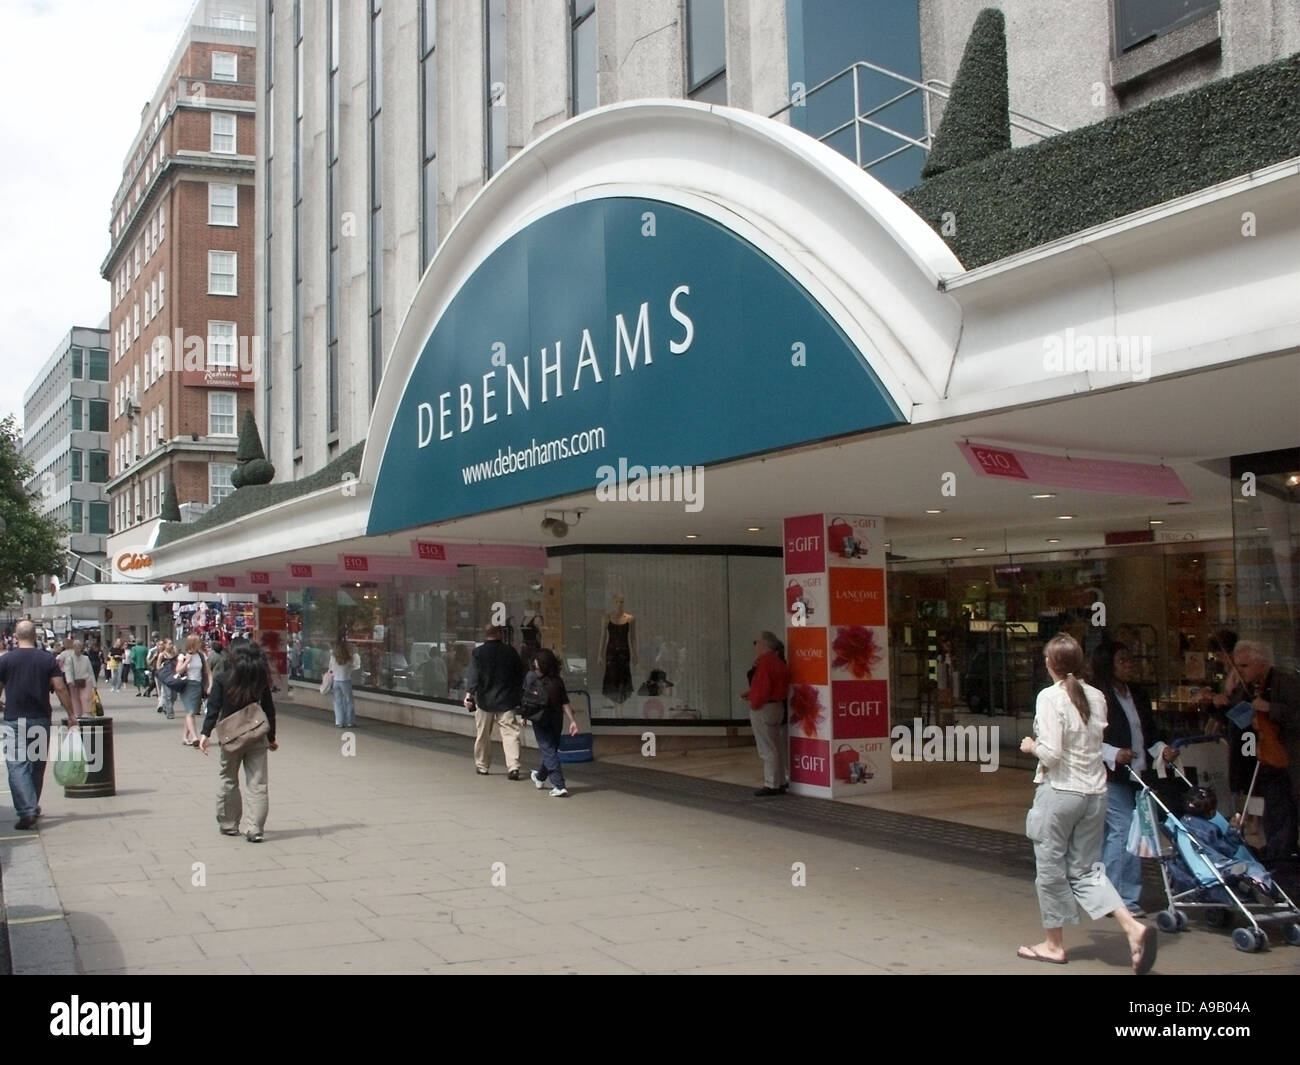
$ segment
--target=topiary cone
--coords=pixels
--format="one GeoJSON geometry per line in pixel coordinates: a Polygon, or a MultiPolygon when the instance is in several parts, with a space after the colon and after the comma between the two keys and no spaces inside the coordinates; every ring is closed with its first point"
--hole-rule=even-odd
{"type": "Polygon", "coordinates": [[[962,166],[1010,148],[1010,133],[1007,58],[1004,15],[999,9],[987,8],[979,13],[967,42],[946,109],[922,172],[923,180],[962,166]]]}

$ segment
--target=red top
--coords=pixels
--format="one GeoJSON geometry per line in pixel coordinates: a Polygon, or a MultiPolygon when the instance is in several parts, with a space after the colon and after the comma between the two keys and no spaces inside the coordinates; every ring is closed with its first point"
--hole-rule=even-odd
{"type": "Polygon", "coordinates": [[[758,710],[767,702],[780,702],[786,699],[789,683],[787,666],[774,651],[768,650],[757,659],[754,674],[747,695],[752,709],[758,710]]]}

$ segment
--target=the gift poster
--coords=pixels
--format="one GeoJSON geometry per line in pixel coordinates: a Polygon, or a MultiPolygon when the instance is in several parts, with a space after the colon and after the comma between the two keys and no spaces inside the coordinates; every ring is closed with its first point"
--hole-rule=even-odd
{"type": "Polygon", "coordinates": [[[885,555],[882,520],[876,517],[857,515],[827,515],[825,530],[825,561],[828,566],[868,566],[882,568],[885,563],[885,555]]]}
{"type": "Polygon", "coordinates": [[[886,737],[889,733],[888,683],[884,681],[837,681],[832,684],[832,715],[835,739],[886,737]]]}
{"type": "Polygon", "coordinates": [[[828,579],[826,573],[787,575],[785,589],[787,624],[791,626],[806,626],[825,627],[829,614],[828,579]]]}
{"type": "Polygon", "coordinates": [[[819,514],[786,518],[784,524],[784,554],[786,574],[821,573],[825,570],[823,523],[823,516],[819,514]]]}
{"type": "Polygon", "coordinates": [[[829,755],[829,744],[826,740],[806,739],[792,734],[790,738],[790,772],[792,784],[803,785],[800,793],[809,794],[808,789],[825,788],[828,796],[831,783],[829,755]]]}
{"type": "Polygon", "coordinates": [[[788,733],[791,738],[830,740],[832,733],[832,710],[831,691],[829,687],[803,683],[792,683],[787,701],[788,721],[788,733]]]}
{"type": "Polygon", "coordinates": [[[892,782],[890,744],[888,737],[861,739],[835,739],[831,741],[832,797],[838,798],[889,790],[892,782]]]}

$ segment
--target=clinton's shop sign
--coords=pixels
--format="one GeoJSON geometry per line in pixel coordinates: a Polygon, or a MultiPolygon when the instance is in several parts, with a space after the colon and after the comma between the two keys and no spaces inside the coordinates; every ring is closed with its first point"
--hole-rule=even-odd
{"type": "Polygon", "coordinates": [[[662,201],[608,197],[569,205],[536,220],[498,246],[463,283],[434,325],[410,371],[380,463],[367,531],[372,535],[596,488],[600,466],[704,465],[902,422],[903,418],[863,356],[817,302],[782,267],[741,237],[702,215],[662,201]]]}

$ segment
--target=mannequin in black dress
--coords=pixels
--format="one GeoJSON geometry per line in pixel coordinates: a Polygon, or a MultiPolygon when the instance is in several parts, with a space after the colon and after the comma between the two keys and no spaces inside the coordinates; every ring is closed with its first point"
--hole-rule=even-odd
{"type": "Polygon", "coordinates": [[[529,661],[531,656],[542,649],[541,637],[540,633],[544,625],[544,619],[537,610],[537,604],[530,601],[527,605],[528,611],[520,617],[521,652],[525,657],[525,661],[529,661]]]}
{"type": "Polygon", "coordinates": [[[633,690],[631,668],[636,665],[636,650],[635,617],[624,610],[624,597],[617,593],[613,599],[613,608],[606,618],[601,640],[599,658],[604,660],[605,668],[602,690],[604,695],[619,706],[628,699],[633,690]]]}

